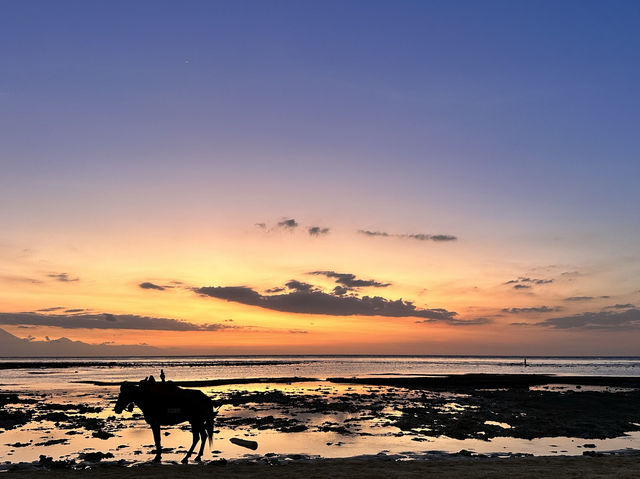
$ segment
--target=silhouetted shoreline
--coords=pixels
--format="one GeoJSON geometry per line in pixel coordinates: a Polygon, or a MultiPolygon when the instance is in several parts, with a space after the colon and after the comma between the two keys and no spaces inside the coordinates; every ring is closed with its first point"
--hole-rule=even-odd
{"type": "Polygon", "coordinates": [[[563,479],[576,477],[585,478],[615,477],[619,479],[629,479],[640,477],[640,455],[636,454],[588,457],[573,457],[561,456],[492,458],[486,457],[445,457],[436,459],[399,462],[392,457],[362,457],[342,459],[292,460],[239,461],[211,463],[200,465],[142,465],[129,468],[108,464],[81,470],[38,468],[10,471],[7,477],[22,479],[84,477],[88,474],[97,479],[134,478],[171,478],[178,474],[185,478],[204,478],[231,479],[249,477],[256,479],[268,478],[295,479],[302,477],[363,478],[410,478],[435,477],[439,479],[480,478],[496,478],[509,477],[514,479],[548,477],[563,479]]]}
{"type": "MultiPolygon", "coordinates": [[[[271,383],[322,382],[394,387],[412,389],[436,389],[440,390],[453,389],[502,388],[526,388],[535,386],[564,384],[571,385],[597,386],[623,388],[640,388],[640,377],[590,376],[571,376],[531,374],[443,374],[441,375],[416,376],[366,377],[339,377],[323,379],[306,377],[276,377],[213,379],[173,381],[175,385],[183,387],[201,387],[240,384],[271,383]]],[[[83,384],[90,384],[100,386],[119,386],[122,382],[116,381],[82,380],[73,382],[83,384]]]]}
{"type": "Polygon", "coordinates": [[[590,376],[574,376],[535,374],[454,374],[450,375],[408,376],[380,377],[352,378],[327,378],[329,382],[398,387],[414,389],[447,389],[452,388],[456,389],[497,388],[513,387],[526,388],[534,386],[565,384],[615,387],[640,387],[640,377],[590,376]]]}

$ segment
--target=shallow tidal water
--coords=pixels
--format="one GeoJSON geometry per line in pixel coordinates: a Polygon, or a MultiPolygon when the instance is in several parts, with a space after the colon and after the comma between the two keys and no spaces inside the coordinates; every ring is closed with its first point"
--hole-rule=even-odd
{"type": "MultiPolygon", "coordinates": [[[[521,372],[568,374],[636,376],[640,369],[638,358],[573,359],[543,358],[528,361],[532,366],[525,369],[515,358],[309,358],[193,358],[132,359],[95,361],[91,364],[60,368],[27,367],[0,370],[0,392],[18,393],[27,403],[12,403],[5,406],[8,411],[26,408],[36,412],[32,421],[12,429],[0,429],[0,458],[5,467],[10,464],[37,461],[40,455],[80,461],[85,453],[98,452],[107,454],[106,461],[124,460],[126,464],[146,462],[153,458],[152,432],[137,410],[116,415],[113,410],[119,387],[81,383],[87,380],[113,381],[138,380],[163,368],[168,378],[173,380],[258,377],[315,377],[435,374],[470,372],[521,372]],[[73,408],[79,405],[96,409],[82,414],[73,408]],[[85,426],[82,418],[96,419],[85,426]]],[[[421,429],[401,429],[393,422],[403,408],[421,404],[433,394],[446,414],[454,415],[464,409],[456,393],[414,391],[395,387],[340,384],[317,381],[275,384],[267,382],[199,388],[214,399],[267,394],[262,400],[240,404],[226,404],[221,409],[211,452],[207,444],[203,459],[243,459],[315,457],[344,457],[385,454],[407,459],[467,451],[480,454],[582,455],[584,451],[640,450],[640,432],[636,431],[610,439],[586,439],[566,437],[548,437],[529,439],[509,437],[510,424],[487,421],[487,426],[504,428],[504,434],[485,440],[481,438],[456,439],[421,429]],[[258,450],[251,451],[233,444],[228,440],[235,437],[258,441],[258,450]],[[269,394],[281,394],[298,399],[290,403],[268,401],[269,394]],[[345,405],[340,407],[318,408],[325,402],[345,405]]],[[[163,427],[163,462],[178,462],[192,442],[188,424],[163,427]]]]}

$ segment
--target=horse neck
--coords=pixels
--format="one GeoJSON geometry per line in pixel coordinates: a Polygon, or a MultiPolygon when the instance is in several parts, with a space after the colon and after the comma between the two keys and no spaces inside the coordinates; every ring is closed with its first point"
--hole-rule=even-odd
{"type": "Polygon", "coordinates": [[[132,398],[132,402],[133,402],[143,411],[143,413],[149,402],[148,395],[141,387],[136,388],[132,398]]]}

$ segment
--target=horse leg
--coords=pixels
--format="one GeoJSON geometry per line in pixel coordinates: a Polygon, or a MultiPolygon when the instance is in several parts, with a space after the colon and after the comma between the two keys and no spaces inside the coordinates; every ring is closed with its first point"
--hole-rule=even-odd
{"type": "Polygon", "coordinates": [[[154,459],[153,458],[153,462],[160,462],[161,458],[161,450],[162,452],[161,443],[160,425],[156,424],[151,426],[152,428],[156,450],[156,455],[154,459]]]}
{"type": "Polygon", "coordinates": [[[200,447],[199,452],[195,460],[195,461],[200,462],[201,462],[207,436],[207,434],[204,425],[201,425],[200,432],[201,443],[200,447]]]}
{"type": "Polygon", "coordinates": [[[191,446],[185,457],[180,461],[184,464],[187,464],[189,458],[193,452],[194,449],[198,441],[199,434],[194,423],[192,426],[193,441],[191,446]]]}

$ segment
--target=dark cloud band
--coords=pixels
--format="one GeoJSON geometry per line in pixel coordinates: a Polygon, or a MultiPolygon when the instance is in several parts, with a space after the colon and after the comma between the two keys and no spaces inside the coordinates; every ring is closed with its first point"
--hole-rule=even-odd
{"type": "Polygon", "coordinates": [[[305,314],[316,314],[336,316],[354,316],[414,317],[428,319],[436,321],[462,321],[454,318],[458,313],[441,309],[419,309],[412,302],[400,300],[390,300],[377,296],[373,297],[365,296],[361,297],[336,295],[330,294],[305,286],[283,294],[262,295],[251,288],[243,286],[223,287],[199,287],[193,291],[200,295],[281,312],[305,314]]]}
{"type": "Polygon", "coordinates": [[[613,311],[587,312],[570,316],[551,318],[541,322],[533,323],[533,326],[537,326],[562,330],[576,329],[585,330],[608,330],[612,331],[621,330],[635,330],[640,329],[640,309],[634,308],[623,311],[613,311]]]}
{"type": "Polygon", "coordinates": [[[130,315],[116,315],[107,313],[95,314],[72,314],[74,315],[27,313],[0,313],[0,324],[9,325],[27,325],[56,327],[68,329],[108,329],[141,330],[190,331],[215,331],[223,329],[237,329],[231,326],[215,323],[202,324],[202,325],[176,319],[130,315]]]}

